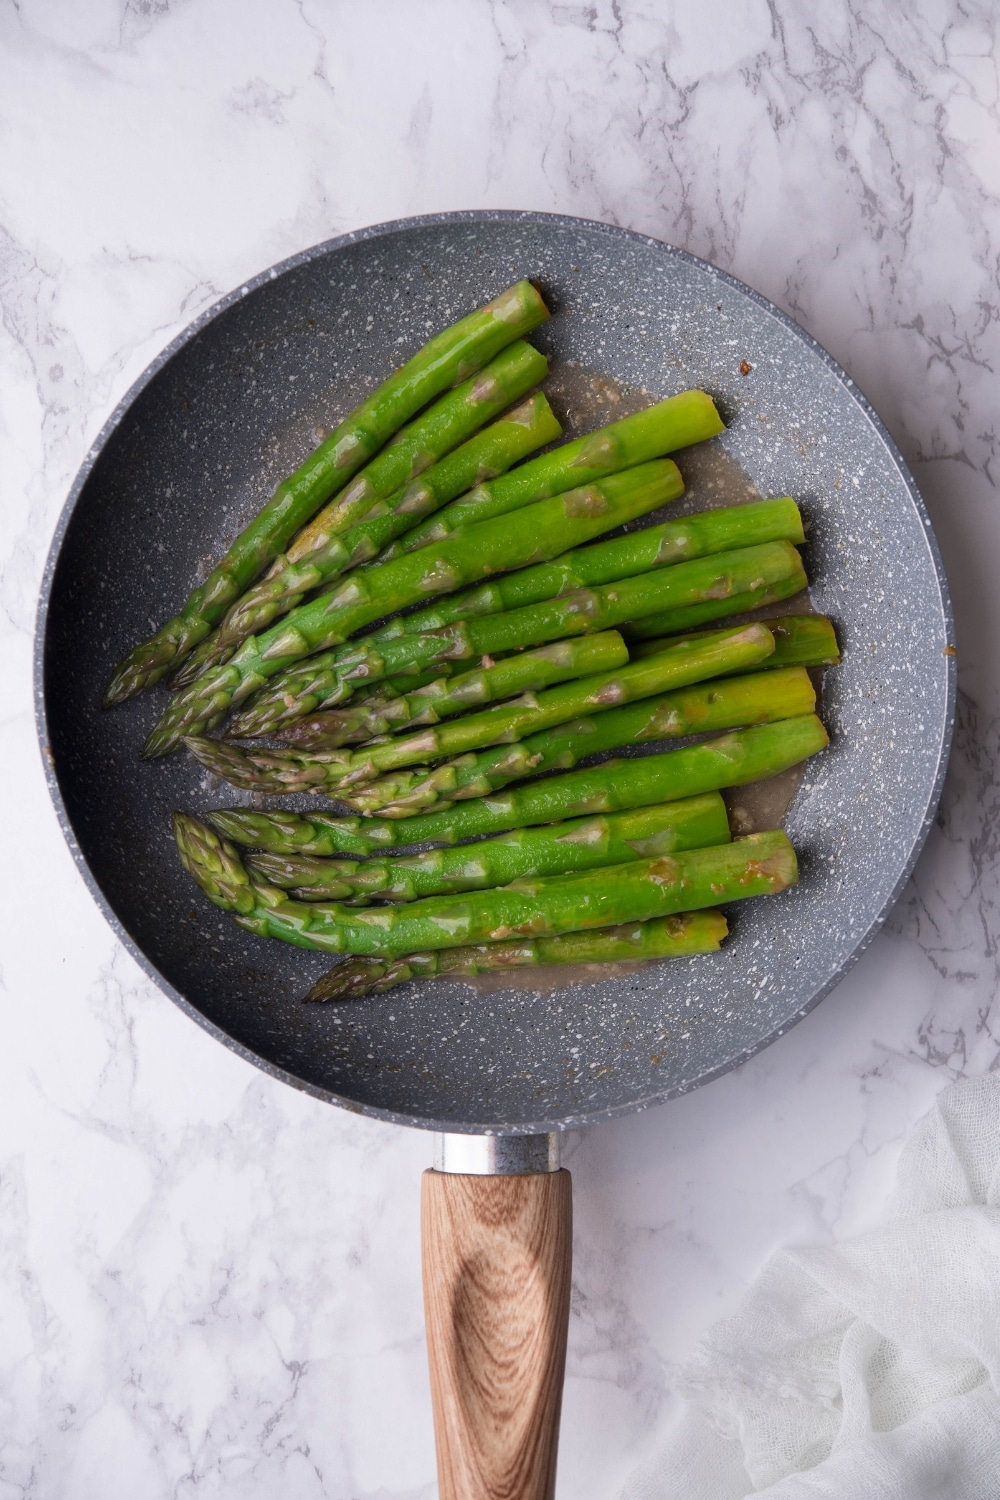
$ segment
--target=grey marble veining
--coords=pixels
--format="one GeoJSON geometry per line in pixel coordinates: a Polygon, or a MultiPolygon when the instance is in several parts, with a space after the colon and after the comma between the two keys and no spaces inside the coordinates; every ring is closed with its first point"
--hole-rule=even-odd
{"type": "Polygon", "coordinates": [[[0,1080],[0,1495],[42,1497],[238,1495],[430,1500],[434,1486],[418,1280],[416,1183],[429,1158],[427,1138],[334,1111],[264,1078],[199,1032],[150,986],[117,946],[79,881],[48,805],[30,718],[30,640],[42,562],[68,483],[111,408],[158,350],[202,308],[278,258],[349,228],[415,213],[484,206],[537,208],[618,222],[705,256],[770,296],[832,351],[889,424],[927,499],[953,586],[959,634],[961,692],[957,744],[938,824],[898,910],[859,966],[809,1019],[737,1072],[667,1106],[584,1133],[567,1143],[576,1186],[576,1269],[559,1490],[575,1500],[612,1494],[670,1416],[671,1366],[729,1306],[775,1243],[821,1241],[877,1221],[900,1139],[944,1082],[1000,1066],[997,990],[998,619],[995,412],[1000,204],[995,26],[988,4],[707,4],[430,0],[426,4],[103,0],[74,8],[23,0],[0,15],[2,350],[2,740],[6,781],[0,1080]]]}

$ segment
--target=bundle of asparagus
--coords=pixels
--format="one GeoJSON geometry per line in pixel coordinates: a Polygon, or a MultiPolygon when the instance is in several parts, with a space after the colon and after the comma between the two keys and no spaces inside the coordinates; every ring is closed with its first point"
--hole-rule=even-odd
{"type": "Polygon", "coordinates": [[[714,904],[779,890],[797,879],[792,848],[776,830],[732,843],[720,789],[776,774],[826,745],[807,668],[838,660],[830,621],[803,615],[701,631],[696,627],[788,598],[804,588],[802,516],[789,497],[730,507],[596,540],[679,498],[684,482],[667,453],[718,434],[723,425],[709,396],[689,390],[531,459],[563,432],[538,385],[549,364],[522,336],[549,316],[538,290],[524,280],[434,338],[360,405],[279,489],[177,616],[120,663],[105,696],[116,704],[173,671],[174,694],[144,747],[154,757],[185,743],[207,769],[252,792],[328,791],[362,816],[232,810],[174,820],[181,859],[207,895],[250,931],[353,958],[319,983],[310,998],[330,999],[384,989],[414,974],[470,974],[496,966],[691,955],[717,948],[727,928],[714,904]],[[601,752],[724,730],[733,732],[685,748],[570,770],[601,752]],[[277,734],[285,748],[237,746],[231,740],[277,734]],[[445,847],[398,858],[394,851],[422,841],[445,847]],[[204,736],[239,706],[221,740],[204,736]]]}
{"type": "Polygon", "coordinates": [[[669,459],[651,462],[529,506],[522,512],[486,521],[454,533],[449,539],[365,572],[356,570],[337,588],[301,605],[263,635],[248,638],[225,665],[208,668],[190,686],[177,692],[146,743],[145,754],[158,757],[176,747],[185,735],[202,732],[218,723],[230,706],[241,701],[278,672],[311,653],[339,644],[364,626],[433,593],[446,592],[489,575],[546,559],[651,511],[681,493],[677,468],[669,459]]]}
{"type": "Polygon", "coordinates": [[[399,618],[365,638],[331,652],[316,654],[277,675],[230,726],[234,737],[265,736],[317,709],[331,707],[351,696],[357,684],[404,672],[418,672],[439,661],[492,656],[577,632],[630,622],[670,606],[681,608],[709,601],[723,612],[750,588],[786,582],[795,593],[806,585],[801,560],[791,544],[803,541],[801,516],[794,501],[783,499],[705,513],[562,554],[555,562],[526,568],[472,591],[445,598],[434,606],[399,618]]]}
{"type": "Polygon", "coordinates": [[[325,951],[366,956],[327,975],[308,998],[339,999],[385,988],[416,973],[473,973],[510,963],[608,962],[627,957],[680,957],[715,949],[726,930],[722,918],[650,929],[647,939],[630,926],[626,942],[620,922],[642,924],[748,896],[779,892],[797,879],[793,852],[777,831],[736,841],[728,858],[729,824],[716,790],[776,774],[824,747],[827,733],[815,715],[804,715],[665,754],[603,765],[399,823],[233,810],[209,814],[211,826],[177,814],[175,832],[184,863],[206,894],[250,931],[325,951]],[[507,828],[524,832],[398,859],[359,862],[322,858],[333,853],[372,854],[377,848],[425,841],[449,844],[507,828]],[[368,916],[355,908],[375,898],[402,903],[398,919],[378,907],[368,916]],[[460,949],[453,963],[412,956],[451,947],[460,949]],[[232,839],[263,851],[241,860],[232,839]],[[513,952],[502,946],[512,935],[530,941],[513,952]]]}
{"type": "MultiPolygon", "coordinates": [[[[433,398],[480,369],[506,347],[550,317],[543,299],[530,281],[522,280],[492,301],[433,338],[413,358],[356,407],[289,478],[283,481],[258,516],[244,529],[206,581],[192,592],[181,611],[149,640],[134,648],[118,667],[107,690],[106,703],[117,703],[155,682],[191,651],[267,564],[280,553],[297,531],[359,471],[401,427],[433,398]]],[[[381,485],[363,476],[341,496],[336,523],[343,530],[368,513],[373,504],[427,464],[421,445],[428,440],[422,433],[416,446],[401,445],[401,463],[381,485]]]]}
{"type": "Polygon", "coordinates": [[[504,885],[518,879],[618,864],[644,856],[712,846],[731,839],[723,798],[716,792],[607,816],[572,819],[536,828],[523,829],[460,847],[430,850],[413,856],[360,862],[258,852],[248,855],[246,863],[276,886],[290,890],[298,900],[370,900],[409,901],[418,897],[504,885]]]}
{"type": "MultiPolygon", "coordinates": [[[[570,682],[541,694],[527,693],[520,698],[412,735],[376,743],[358,751],[282,752],[253,755],[212,739],[188,738],[187,744],[203,765],[237,785],[264,791],[289,792],[321,786],[334,792],[339,800],[353,806],[353,790],[359,783],[372,782],[384,772],[502,742],[521,741],[526,735],[591,711],[596,713],[663,690],[735,671],[762,661],[774,651],[774,639],[763,625],[748,625],[718,632],[703,639],[678,643],[640,663],[570,682]]],[[[608,642],[607,655],[615,655],[614,642],[622,650],[616,666],[628,655],[617,631],[590,638],[590,644],[608,642]]]]}
{"type": "Polygon", "coordinates": [[[597,879],[588,871],[516,881],[504,887],[421,899],[389,907],[355,908],[333,902],[300,903],[258,876],[252,879],[236,849],[200,820],[180,813],[175,814],[175,835],[184,866],[214,903],[232,913],[241,927],[264,936],[275,936],[302,947],[334,954],[350,953],[384,958],[521,937],[553,936],[657,918],[786,889],[797,881],[796,855],[781,831],[751,835],[730,843],[673,855],[659,855],[609,867],[606,879],[597,879]]]}
{"type": "MultiPolygon", "coordinates": [[[[474,706],[511,696],[537,684],[523,681],[524,664],[550,653],[565,653],[573,643],[567,642],[514,656],[496,664],[453,676],[441,676],[407,689],[406,678],[397,678],[389,692],[380,694],[377,688],[345,709],[308,714],[273,732],[275,739],[303,750],[336,748],[343,744],[367,741],[407,726],[433,723],[474,706]]],[[[823,616],[792,616],[785,619],[768,619],[758,622],[771,631],[776,650],[759,665],[771,667],[791,665],[818,666],[834,664],[839,657],[831,623],[823,616]]],[[[692,636],[634,644],[628,653],[633,662],[660,652],[679,641],[697,638],[692,636]]]]}
{"type": "MultiPolygon", "coordinates": [[[[310,592],[374,557],[385,538],[403,532],[416,518],[490,474],[501,473],[514,462],[561,435],[562,428],[543,394],[539,392],[467,441],[371,509],[359,523],[336,534],[343,510],[327,520],[311,547],[297,539],[284,558],[277,558],[266,578],[246,592],[230,609],[219,626],[192,654],[171,680],[171,687],[182,688],[208,666],[226,661],[240,643],[297,605],[310,592]]],[[[527,344],[517,344],[470,382],[462,404],[468,414],[491,415],[544,375],[548,362],[527,344]],[[513,358],[523,350],[533,358],[513,358]],[[483,392],[480,402],[472,399],[483,392]]],[[[462,387],[432,408],[429,418],[443,405],[464,394],[462,387]]],[[[383,460],[395,453],[399,440],[379,457],[383,460]]]]}
{"type": "Polygon", "coordinates": [[[423,843],[451,845],[479,836],[581,816],[644,807],[754,782],[780,774],[826,747],[829,737],[817,715],[806,713],[662,753],[608,761],[545,779],[531,781],[497,795],[483,795],[401,819],[348,816],[317,810],[307,814],[281,811],[259,812],[237,807],[207,814],[210,825],[231,842],[274,852],[364,857],[423,843]]]}

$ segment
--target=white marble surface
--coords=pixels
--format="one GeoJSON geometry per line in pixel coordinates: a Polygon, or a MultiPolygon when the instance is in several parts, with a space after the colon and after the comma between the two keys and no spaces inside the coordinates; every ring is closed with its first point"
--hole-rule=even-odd
{"type": "Polygon", "coordinates": [[[956,595],[963,690],[959,738],[941,820],[900,909],[851,977],[803,1024],[750,1064],[689,1098],[572,1140],[578,1236],[559,1494],[579,1500],[610,1496],[663,1429],[671,1408],[671,1365],[734,1300],[777,1243],[819,1243],[878,1220],[900,1139],[946,1081],[1000,1064],[997,970],[999,522],[996,463],[1000,210],[997,50],[989,0],[703,0],[694,7],[661,0],[339,0],[10,0],[0,10],[0,219],[3,313],[0,404],[4,829],[0,1057],[0,1500],[204,1497],[423,1500],[435,1493],[418,1279],[417,1195],[428,1139],[344,1115],[257,1074],[184,1019],[119,949],[75,872],[48,804],[32,727],[29,670],[34,607],[47,542],[72,475],[108,412],[153,355],[205,304],[269,263],[338,231],[414,212],[481,206],[548,208],[623,223],[703,254],[771,296],[833,351],[881,411],[911,462],[935,519],[956,595]]]}

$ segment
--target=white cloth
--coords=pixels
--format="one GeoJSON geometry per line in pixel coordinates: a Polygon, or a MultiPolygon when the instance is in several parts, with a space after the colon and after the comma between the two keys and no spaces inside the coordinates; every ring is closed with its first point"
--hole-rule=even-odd
{"type": "Polygon", "coordinates": [[[770,1500],[998,1500],[1000,1489],[1000,1074],[951,1086],[917,1126],[903,1149],[888,1227],[833,1247],[776,1253],[734,1314],[711,1331],[697,1360],[682,1372],[680,1388],[689,1399],[662,1453],[628,1481],[620,1500],[737,1500],[752,1493],[770,1500]]]}

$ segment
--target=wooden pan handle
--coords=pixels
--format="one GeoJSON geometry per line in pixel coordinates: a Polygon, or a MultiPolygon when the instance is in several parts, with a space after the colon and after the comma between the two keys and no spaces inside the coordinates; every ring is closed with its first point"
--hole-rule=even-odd
{"type": "Polygon", "coordinates": [[[422,1183],[422,1246],[425,1311],[441,1500],[553,1500],[571,1282],[572,1202],[570,1173],[562,1170],[531,1175],[486,1176],[426,1171],[422,1183]]]}

